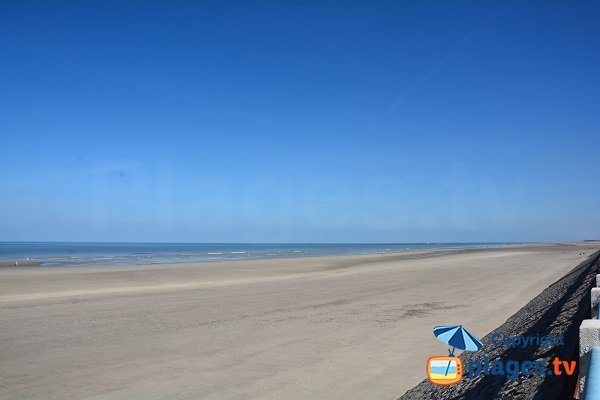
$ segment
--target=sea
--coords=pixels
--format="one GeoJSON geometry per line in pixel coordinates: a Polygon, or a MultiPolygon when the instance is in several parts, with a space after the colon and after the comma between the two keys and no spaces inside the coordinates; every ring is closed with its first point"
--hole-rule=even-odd
{"type": "Polygon", "coordinates": [[[0,263],[5,265],[10,263],[33,264],[44,266],[96,265],[100,266],[143,265],[171,263],[211,262],[279,258],[395,253],[431,249],[448,249],[498,247],[517,243],[344,243],[329,244],[293,243],[279,243],[275,244],[259,243],[131,243],[56,242],[0,242],[0,263]]]}

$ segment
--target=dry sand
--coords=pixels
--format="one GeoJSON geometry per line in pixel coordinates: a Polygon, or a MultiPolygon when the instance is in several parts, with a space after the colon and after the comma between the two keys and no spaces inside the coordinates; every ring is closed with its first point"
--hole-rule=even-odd
{"type": "Polygon", "coordinates": [[[544,289],[600,247],[598,243],[517,246],[493,249],[423,252],[406,254],[285,259],[218,263],[117,267],[45,267],[0,268],[0,399],[394,399],[425,377],[424,364],[429,355],[445,355],[446,347],[431,334],[434,324],[463,324],[478,336],[484,336],[544,289]]]}

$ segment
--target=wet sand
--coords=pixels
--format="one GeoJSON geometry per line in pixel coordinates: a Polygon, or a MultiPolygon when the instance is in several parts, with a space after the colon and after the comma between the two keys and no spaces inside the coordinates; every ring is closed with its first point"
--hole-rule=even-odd
{"type": "Polygon", "coordinates": [[[0,267],[0,398],[5,399],[348,399],[394,399],[424,378],[424,364],[429,355],[443,355],[447,350],[430,332],[434,325],[463,324],[481,338],[600,247],[598,242],[575,244],[513,246],[493,249],[418,252],[402,254],[285,259],[214,263],[116,267],[0,267]]]}

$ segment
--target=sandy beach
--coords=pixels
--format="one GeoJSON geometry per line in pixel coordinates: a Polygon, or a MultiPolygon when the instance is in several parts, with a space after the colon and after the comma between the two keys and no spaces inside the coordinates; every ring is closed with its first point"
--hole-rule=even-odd
{"type": "Polygon", "coordinates": [[[0,399],[395,399],[425,377],[424,366],[428,356],[445,354],[446,349],[431,333],[433,325],[462,324],[481,337],[493,330],[536,295],[600,247],[599,242],[589,243],[509,246],[500,248],[417,252],[398,254],[259,260],[254,261],[117,267],[0,267],[0,399]]]}

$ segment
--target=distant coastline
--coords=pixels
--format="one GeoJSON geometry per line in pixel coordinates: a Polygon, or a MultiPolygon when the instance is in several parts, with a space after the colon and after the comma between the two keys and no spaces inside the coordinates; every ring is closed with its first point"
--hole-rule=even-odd
{"type": "Polygon", "coordinates": [[[135,243],[81,242],[0,242],[0,266],[20,266],[119,265],[143,265],[203,262],[212,262],[282,258],[400,253],[421,250],[444,249],[482,248],[524,244],[520,242],[418,243],[272,243],[135,243]]]}

